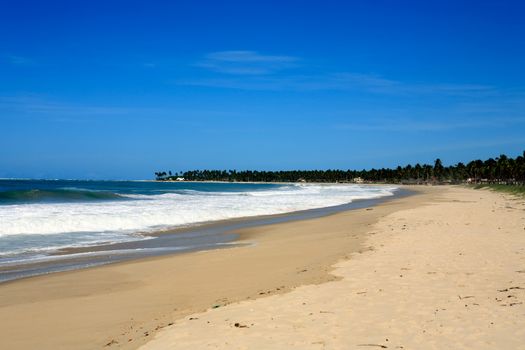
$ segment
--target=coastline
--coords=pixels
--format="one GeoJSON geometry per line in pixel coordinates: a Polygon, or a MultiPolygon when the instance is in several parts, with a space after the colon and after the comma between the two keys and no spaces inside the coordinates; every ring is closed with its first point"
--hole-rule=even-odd
{"type": "Polygon", "coordinates": [[[238,247],[148,258],[80,270],[34,277],[0,285],[0,334],[3,346],[10,349],[127,349],[155,350],[170,348],[200,348],[207,346],[219,348],[288,349],[361,349],[365,346],[391,348],[463,349],[524,348],[525,340],[525,234],[524,199],[485,190],[476,190],[455,186],[419,187],[415,195],[384,202],[372,207],[345,211],[318,218],[240,229],[238,247]]]}
{"type": "Polygon", "coordinates": [[[331,273],[337,280],[322,284],[302,286],[286,294],[237,303],[219,309],[191,315],[160,331],[153,340],[142,346],[140,350],[157,350],[175,347],[179,348],[322,349],[361,349],[365,347],[403,349],[525,349],[525,205],[524,198],[485,190],[476,190],[459,187],[447,187],[418,206],[399,209],[384,216],[368,228],[366,244],[370,249],[361,254],[353,253],[349,260],[341,260],[333,266],[331,273]]]}
{"type": "Polygon", "coordinates": [[[351,210],[317,218],[243,229],[239,233],[241,242],[248,246],[158,257],[154,257],[68,272],[63,272],[11,282],[0,286],[3,297],[0,306],[1,322],[0,327],[6,335],[3,339],[5,345],[11,348],[95,348],[117,343],[119,348],[133,349],[146,342],[157,331],[184,316],[215,306],[289,291],[299,285],[320,283],[336,279],[328,273],[334,263],[349,256],[352,252],[365,251],[364,238],[367,228],[383,216],[402,208],[413,207],[433,196],[437,191],[431,188],[419,188],[420,194],[381,203],[372,208],[351,210]],[[34,331],[31,337],[24,336],[30,319],[34,331]]]}
{"type": "Polygon", "coordinates": [[[142,234],[146,239],[116,243],[111,243],[80,247],[62,248],[39,259],[11,263],[0,266],[0,284],[7,283],[20,279],[61,272],[79,270],[86,268],[151,257],[194,252],[213,249],[221,249],[244,244],[238,243],[239,235],[235,232],[248,228],[321,217],[348,210],[352,210],[376,205],[380,203],[411,195],[413,191],[397,188],[392,196],[363,199],[357,199],[349,203],[333,206],[296,211],[278,214],[243,217],[224,220],[197,223],[193,225],[146,233],[142,234]]]}

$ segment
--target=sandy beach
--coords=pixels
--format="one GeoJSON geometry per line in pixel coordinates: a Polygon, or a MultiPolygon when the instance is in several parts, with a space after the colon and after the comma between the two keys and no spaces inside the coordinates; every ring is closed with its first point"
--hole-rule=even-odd
{"type": "Polygon", "coordinates": [[[409,349],[525,349],[525,201],[495,193],[457,188],[443,188],[439,195],[427,196],[428,201],[417,208],[405,209],[388,214],[368,229],[366,243],[371,249],[361,254],[352,254],[350,260],[339,262],[331,273],[340,280],[318,285],[300,287],[290,293],[237,304],[186,318],[159,333],[154,340],[140,349],[195,348],[240,349],[357,349],[376,348],[409,349]]]}
{"type": "Polygon", "coordinates": [[[415,349],[425,348],[446,349],[521,349],[525,341],[525,201],[497,193],[453,187],[417,187],[419,194],[383,203],[372,208],[347,211],[320,218],[245,229],[239,232],[246,246],[147,259],[20,280],[0,285],[0,336],[5,349],[95,349],[99,348],[144,349],[234,348],[243,349],[351,349],[382,348],[415,349]]]}
{"type": "Polygon", "coordinates": [[[241,350],[431,350],[525,350],[525,20],[525,1],[158,1],[3,1],[0,13],[0,278],[0,350],[241,350]]]}

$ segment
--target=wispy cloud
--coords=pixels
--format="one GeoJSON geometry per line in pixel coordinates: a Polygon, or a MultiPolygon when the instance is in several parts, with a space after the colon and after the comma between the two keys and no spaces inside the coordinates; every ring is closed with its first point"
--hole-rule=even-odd
{"type": "Polygon", "coordinates": [[[94,104],[69,101],[36,94],[0,96],[0,121],[4,121],[9,118],[14,119],[27,117],[32,118],[40,118],[44,120],[59,123],[82,123],[97,120],[105,120],[109,118],[120,118],[127,121],[132,120],[151,120],[168,118],[170,122],[202,129],[211,121],[221,118],[234,117],[240,118],[246,115],[243,113],[203,108],[182,108],[172,104],[137,106],[131,105],[108,105],[94,104]]]}
{"type": "Polygon", "coordinates": [[[218,73],[238,75],[262,75],[271,74],[284,69],[290,68],[295,66],[298,58],[290,56],[267,55],[259,53],[255,51],[220,51],[207,54],[204,58],[195,64],[196,66],[210,70],[218,73]]]}
{"type": "Polygon", "coordinates": [[[254,51],[221,51],[210,53],[193,65],[208,71],[208,75],[204,77],[176,81],[175,84],[184,85],[243,90],[280,91],[353,90],[366,93],[398,95],[413,95],[436,94],[451,96],[480,96],[494,93],[494,88],[486,85],[473,84],[429,83],[408,82],[392,79],[376,74],[358,72],[330,71],[312,73],[304,63],[300,67],[298,62],[305,62],[297,57],[285,55],[267,55],[254,51]]]}
{"type": "Polygon", "coordinates": [[[177,80],[177,84],[184,85],[245,90],[276,91],[317,91],[321,90],[352,91],[375,94],[398,95],[409,95],[413,96],[435,94],[450,96],[473,96],[490,95],[496,93],[492,86],[468,84],[433,84],[405,82],[385,78],[378,75],[347,72],[337,72],[335,73],[313,74],[291,74],[236,76],[219,76],[197,79],[177,80]]]}
{"type": "Polygon", "coordinates": [[[33,65],[36,63],[33,59],[26,57],[15,55],[3,55],[4,60],[10,64],[13,65],[22,66],[33,65]]]}
{"type": "Polygon", "coordinates": [[[159,113],[160,110],[152,108],[136,108],[112,106],[88,105],[54,101],[40,96],[27,95],[25,96],[0,96],[0,111],[6,111],[19,113],[51,115],[55,118],[55,121],[70,121],[74,120],[78,121],[77,117],[102,116],[117,116],[135,114],[138,112],[143,113],[159,113]]]}
{"type": "Polygon", "coordinates": [[[29,96],[15,96],[11,97],[0,97],[0,107],[21,111],[33,113],[44,113],[67,114],[124,114],[130,111],[129,109],[125,108],[97,106],[84,106],[50,101],[39,97],[29,96]]]}
{"type": "Polygon", "coordinates": [[[334,125],[334,128],[340,130],[365,131],[409,132],[421,132],[425,131],[434,132],[462,129],[497,128],[507,128],[513,125],[525,124],[525,117],[520,118],[516,118],[468,119],[463,118],[458,121],[443,121],[439,120],[431,121],[424,121],[420,120],[395,118],[389,119],[379,119],[367,121],[345,123],[334,125]]]}
{"type": "Polygon", "coordinates": [[[384,79],[380,77],[372,75],[345,73],[329,73],[325,74],[290,74],[246,76],[218,76],[207,78],[186,80],[176,82],[182,85],[189,85],[209,87],[224,88],[246,90],[296,90],[300,91],[319,90],[364,89],[368,91],[373,91],[380,92],[395,88],[400,83],[390,80],[384,79]]]}
{"type": "Polygon", "coordinates": [[[157,64],[152,62],[148,62],[141,64],[144,66],[142,67],[149,68],[156,68],[157,66],[157,64]]]}

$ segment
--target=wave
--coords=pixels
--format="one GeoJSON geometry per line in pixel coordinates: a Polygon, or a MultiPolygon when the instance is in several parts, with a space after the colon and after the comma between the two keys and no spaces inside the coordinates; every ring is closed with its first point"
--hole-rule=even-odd
{"type": "Polygon", "coordinates": [[[63,188],[65,189],[55,189],[43,190],[39,189],[23,190],[13,190],[0,192],[0,204],[13,204],[36,203],[69,202],[99,201],[108,200],[113,200],[126,199],[126,196],[111,192],[105,191],[97,191],[82,189],[63,188]]]}
{"type": "Polygon", "coordinates": [[[146,239],[145,233],[213,221],[244,217],[276,214],[345,204],[361,199],[391,196],[398,188],[391,186],[368,186],[350,185],[294,184],[290,185],[260,187],[248,186],[242,188],[238,185],[223,185],[211,191],[182,188],[152,188],[146,191],[142,188],[127,188],[115,194],[115,188],[107,188],[96,190],[74,187],[64,187],[52,189],[26,190],[12,190],[0,192],[0,259],[4,255],[44,252],[64,247],[87,246],[104,242],[120,242],[146,239]]]}
{"type": "Polygon", "coordinates": [[[110,192],[97,192],[81,190],[25,191],[15,191],[0,193],[9,200],[30,201],[30,204],[1,206],[0,215],[0,236],[32,234],[48,235],[68,233],[85,233],[96,236],[109,232],[128,234],[132,232],[146,232],[171,227],[190,225],[204,222],[251,216],[278,214],[295,211],[345,204],[357,199],[374,198],[392,195],[395,188],[379,186],[309,185],[297,185],[262,191],[231,192],[189,193],[167,193],[151,195],[137,194],[117,194],[110,192]],[[35,197],[51,203],[38,203],[35,197]],[[72,197],[79,200],[71,202],[72,197]]]}

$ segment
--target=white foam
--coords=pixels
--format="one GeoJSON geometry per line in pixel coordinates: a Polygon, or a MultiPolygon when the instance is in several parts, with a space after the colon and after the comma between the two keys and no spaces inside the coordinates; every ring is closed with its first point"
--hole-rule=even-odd
{"type": "MultiPolygon", "coordinates": [[[[29,204],[0,206],[0,237],[27,235],[63,236],[67,233],[67,238],[57,244],[70,246],[75,243],[86,244],[109,240],[116,241],[137,239],[136,233],[156,230],[211,221],[243,217],[275,214],[345,204],[357,199],[374,198],[392,195],[396,188],[391,186],[325,185],[316,185],[307,184],[286,186],[265,191],[229,192],[203,192],[187,191],[183,193],[166,193],[152,196],[140,195],[126,195],[131,199],[124,201],[77,203],[29,204]]],[[[0,246],[0,253],[8,251],[0,246]]]]}

